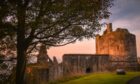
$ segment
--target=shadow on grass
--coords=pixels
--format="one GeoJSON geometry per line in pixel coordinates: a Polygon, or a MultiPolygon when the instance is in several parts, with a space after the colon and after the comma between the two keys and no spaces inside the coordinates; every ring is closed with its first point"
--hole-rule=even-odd
{"type": "Polygon", "coordinates": [[[69,81],[78,79],[82,77],[84,77],[90,74],[85,74],[83,75],[79,75],[75,76],[77,75],[73,76],[66,76],[55,81],[51,81],[47,84],[57,84],[64,83],[69,81]]]}

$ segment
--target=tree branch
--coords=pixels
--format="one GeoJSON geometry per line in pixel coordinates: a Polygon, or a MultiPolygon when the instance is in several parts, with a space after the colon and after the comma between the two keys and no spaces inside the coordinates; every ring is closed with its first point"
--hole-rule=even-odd
{"type": "MultiPolygon", "coordinates": [[[[40,22],[41,16],[42,18],[44,13],[45,14],[44,12],[46,11],[43,11],[43,5],[45,2],[44,1],[46,0],[41,0],[40,8],[38,16],[36,17],[35,24],[31,29],[31,33],[30,34],[25,40],[26,48],[28,48],[30,43],[31,43],[35,36],[34,37],[35,31],[37,28],[36,28],[38,25],[39,20],[40,22]]],[[[28,3],[29,3],[28,0],[25,1],[28,3]]]]}
{"type": "Polygon", "coordinates": [[[33,49],[34,51],[34,47],[35,49],[37,44],[38,43],[34,44],[32,48],[30,48],[30,50],[27,50],[29,51],[25,54],[28,54],[32,52],[33,49]]]}
{"type": "Polygon", "coordinates": [[[62,46],[75,42],[78,38],[76,38],[63,44],[56,44],[52,42],[48,41],[41,41],[43,40],[36,41],[30,44],[30,45],[39,44],[37,43],[42,43],[49,46],[53,46],[57,47],[62,46]]]}

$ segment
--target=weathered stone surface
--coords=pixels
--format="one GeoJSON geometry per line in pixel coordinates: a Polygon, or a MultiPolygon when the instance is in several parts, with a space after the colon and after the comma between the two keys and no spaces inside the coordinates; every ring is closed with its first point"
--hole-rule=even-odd
{"type": "Polygon", "coordinates": [[[37,62],[40,64],[46,64],[51,65],[53,63],[49,56],[48,55],[46,50],[47,50],[45,45],[42,45],[40,48],[38,56],[38,58],[37,62]]]}
{"type": "Polygon", "coordinates": [[[62,64],[57,64],[55,65],[56,64],[52,65],[49,69],[49,81],[51,81],[59,79],[63,77],[63,68],[62,64]]]}
{"type": "Polygon", "coordinates": [[[140,56],[138,59],[138,63],[140,64],[140,56]]]}
{"type": "Polygon", "coordinates": [[[55,65],[53,65],[49,67],[45,66],[47,65],[34,64],[29,66],[28,66],[26,70],[26,78],[25,76],[26,80],[26,84],[45,84],[49,82],[50,81],[56,80],[62,78],[63,76],[63,68],[61,64],[55,65]]]}
{"type": "Polygon", "coordinates": [[[125,64],[125,66],[133,66],[137,64],[137,60],[136,39],[134,34],[132,34],[126,29],[117,28],[116,31],[112,31],[112,24],[110,23],[111,24],[107,24],[107,28],[104,32],[104,34],[100,36],[101,35],[97,35],[96,38],[96,54],[109,54],[111,56],[111,60],[114,61],[118,62],[117,61],[119,62],[117,63],[125,64]]]}
{"type": "Polygon", "coordinates": [[[92,54],[64,54],[63,57],[63,62],[65,66],[69,66],[68,67],[64,67],[64,74],[74,74],[83,73],[87,73],[99,71],[103,71],[107,70],[107,67],[109,63],[109,57],[108,55],[104,55],[94,54],[96,55],[92,54]]]}
{"type": "Polygon", "coordinates": [[[63,68],[62,64],[59,64],[56,58],[57,57],[53,57],[53,60],[51,60],[49,56],[47,54],[46,47],[43,45],[42,45],[39,52],[38,59],[37,63],[36,64],[32,64],[27,67],[26,72],[26,78],[25,76],[27,83],[28,84],[46,84],[47,82],[61,78],[63,75],[63,68]]]}
{"type": "Polygon", "coordinates": [[[118,75],[125,75],[126,73],[127,72],[123,69],[117,69],[116,72],[118,75]]]}
{"type": "Polygon", "coordinates": [[[26,80],[26,84],[40,84],[47,83],[49,79],[49,68],[47,66],[36,64],[32,64],[34,65],[31,65],[26,68],[26,72],[25,76],[26,80]]]}

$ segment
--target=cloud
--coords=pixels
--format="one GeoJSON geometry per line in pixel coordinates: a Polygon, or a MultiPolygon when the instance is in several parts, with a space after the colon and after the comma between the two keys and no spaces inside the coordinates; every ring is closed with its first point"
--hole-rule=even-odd
{"type": "Polygon", "coordinates": [[[131,32],[136,33],[136,32],[140,32],[140,22],[139,24],[140,20],[140,0],[114,0],[114,6],[109,10],[113,13],[112,14],[110,18],[110,21],[113,23],[115,28],[119,27],[126,28],[131,32]]]}
{"type": "Polygon", "coordinates": [[[133,18],[135,16],[139,16],[140,14],[140,7],[139,3],[140,5],[140,0],[115,0],[114,3],[114,5],[110,10],[112,14],[111,19],[113,21],[120,19],[124,19],[130,17],[128,18],[133,18]]]}
{"type": "Polygon", "coordinates": [[[134,33],[139,31],[140,33],[140,22],[139,24],[140,20],[140,15],[139,17],[135,16],[132,18],[132,19],[128,17],[129,18],[115,20],[113,23],[113,25],[115,29],[119,27],[123,28],[127,28],[129,31],[134,33]]]}

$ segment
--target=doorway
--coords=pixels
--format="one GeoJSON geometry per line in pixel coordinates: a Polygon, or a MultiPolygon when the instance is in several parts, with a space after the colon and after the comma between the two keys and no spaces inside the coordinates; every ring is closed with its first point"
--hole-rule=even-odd
{"type": "Polygon", "coordinates": [[[86,73],[91,73],[92,72],[92,68],[91,67],[87,67],[89,68],[86,68],[86,73]]]}

